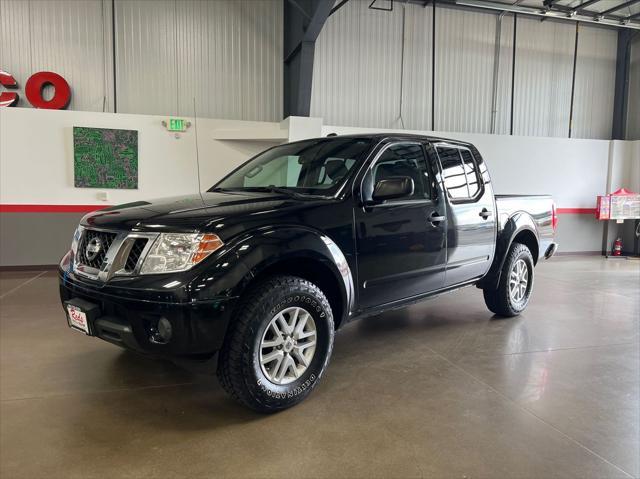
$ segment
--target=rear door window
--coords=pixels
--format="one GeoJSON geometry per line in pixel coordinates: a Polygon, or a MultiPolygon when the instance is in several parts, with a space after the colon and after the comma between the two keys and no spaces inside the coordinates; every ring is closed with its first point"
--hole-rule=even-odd
{"type": "Polygon", "coordinates": [[[464,169],[466,175],[468,188],[469,192],[469,198],[472,198],[476,196],[480,190],[480,185],[477,165],[470,151],[466,149],[459,149],[462,158],[464,169]]]}
{"type": "Polygon", "coordinates": [[[436,149],[442,166],[444,183],[449,196],[452,200],[465,201],[471,200],[477,196],[480,192],[481,188],[477,163],[469,150],[465,148],[449,147],[437,147],[436,149]]]}
{"type": "Polygon", "coordinates": [[[445,187],[449,195],[453,199],[468,199],[468,191],[465,172],[462,163],[462,161],[457,148],[439,147],[437,150],[443,170],[443,175],[445,187]]]}

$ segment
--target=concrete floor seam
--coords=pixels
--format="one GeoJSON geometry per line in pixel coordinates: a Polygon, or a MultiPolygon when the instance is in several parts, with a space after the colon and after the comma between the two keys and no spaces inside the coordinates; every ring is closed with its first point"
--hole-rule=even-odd
{"type": "Polygon", "coordinates": [[[0,296],[0,300],[17,291],[21,288],[23,287],[47,273],[47,271],[41,271],[39,274],[27,280],[16,287],[5,293],[1,295],[0,296]]]}
{"type": "Polygon", "coordinates": [[[440,353],[427,346],[427,347],[431,352],[479,383],[486,387],[499,396],[519,409],[529,414],[559,434],[594,456],[616,469],[630,478],[637,479],[636,477],[610,461],[577,440],[570,436],[529,409],[523,406],[498,390],[489,384],[468,371],[458,364],[452,361],[440,353]]]}
{"type": "Polygon", "coordinates": [[[538,350],[516,352],[506,353],[495,355],[498,356],[514,356],[528,354],[534,354],[554,352],[561,351],[570,351],[574,350],[578,351],[599,348],[606,348],[622,346],[629,346],[637,344],[633,342],[625,342],[621,343],[616,343],[600,345],[593,345],[573,347],[558,348],[554,348],[538,350]]]}

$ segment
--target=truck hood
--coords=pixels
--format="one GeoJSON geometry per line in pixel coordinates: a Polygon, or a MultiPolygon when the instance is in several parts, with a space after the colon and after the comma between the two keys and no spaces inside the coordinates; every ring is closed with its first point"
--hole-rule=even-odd
{"type": "Polygon", "coordinates": [[[298,208],[305,208],[319,200],[311,200],[295,199],[285,194],[262,192],[207,192],[200,195],[179,196],[146,201],[139,201],[110,207],[90,213],[82,219],[82,224],[90,227],[129,231],[186,232],[216,230],[228,225],[228,222],[237,223],[241,220],[248,223],[258,213],[262,216],[268,213],[278,214],[298,208]]]}

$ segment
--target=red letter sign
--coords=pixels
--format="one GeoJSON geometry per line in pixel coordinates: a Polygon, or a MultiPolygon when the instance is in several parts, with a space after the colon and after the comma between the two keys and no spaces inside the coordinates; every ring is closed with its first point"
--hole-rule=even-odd
{"type": "Polygon", "coordinates": [[[25,90],[26,96],[31,105],[36,108],[49,109],[63,109],[67,107],[71,98],[71,91],[69,85],[63,77],[53,72],[38,72],[30,77],[27,81],[25,90]],[[51,100],[47,101],[43,98],[42,93],[43,88],[48,85],[52,85],[55,90],[54,96],[51,100]]]}
{"type": "MultiPolygon", "coordinates": [[[[19,97],[17,93],[13,92],[2,92],[0,95],[0,107],[7,106],[11,106],[15,105],[18,101],[19,97]]],[[[15,80],[12,75],[4,71],[0,70],[0,84],[8,88],[17,88],[17,84],[15,80]]]]}

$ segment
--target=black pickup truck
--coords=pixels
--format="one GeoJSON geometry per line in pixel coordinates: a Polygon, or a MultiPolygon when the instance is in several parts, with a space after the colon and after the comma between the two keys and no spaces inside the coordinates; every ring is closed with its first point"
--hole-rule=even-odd
{"type": "Polygon", "coordinates": [[[268,413],[290,407],[305,398],[317,384],[329,362],[335,331],[350,321],[415,302],[472,284],[482,289],[488,309],[500,316],[514,316],[525,310],[532,291],[535,264],[555,253],[556,211],[550,196],[494,195],[486,165],[474,145],[446,139],[408,135],[373,134],[305,140],[273,147],[244,163],[205,193],[148,202],[140,201],[101,210],[84,216],[59,267],[60,292],[69,327],[138,352],[214,366],[223,387],[237,400],[254,409],[268,413]]]}

